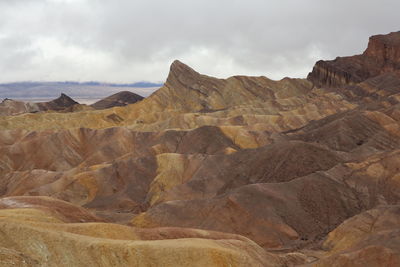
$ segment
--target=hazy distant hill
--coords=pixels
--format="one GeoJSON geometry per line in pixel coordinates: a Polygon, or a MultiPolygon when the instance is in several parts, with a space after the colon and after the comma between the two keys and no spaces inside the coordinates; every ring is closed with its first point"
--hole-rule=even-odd
{"type": "MultiPolygon", "coordinates": [[[[58,98],[50,101],[44,102],[37,102],[39,103],[17,101],[7,98],[0,102],[0,116],[5,116],[22,114],[27,113],[34,113],[44,111],[62,111],[66,109],[70,108],[74,110],[73,106],[79,106],[83,106],[68,96],[62,93],[58,98]]],[[[75,107],[76,111],[77,107],[75,107]]]]}
{"type": "Polygon", "coordinates": [[[111,83],[89,82],[80,83],[78,82],[16,82],[14,83],[8,83],[0,84],[0,98],[25,98],[36,97],[34,98],[43,97],[55,97],[59,96],[61,92],[71,96],[90,97],[104,97],[122,91],[130,91],[146,97],[163,85],[161,84],[146,82],[140,82],[128,84],[115,84],[111,83]]]}
{"type": "Polygon", "coordinates": [[[91,106],[96,109],[105,109],[117,106],[124,106],[126,105],[135,103],[144,99],[143,97],[134,93],[127,91],[122,91],[120,92],[112,95],[100,100],[93,104],[91,106]]]}

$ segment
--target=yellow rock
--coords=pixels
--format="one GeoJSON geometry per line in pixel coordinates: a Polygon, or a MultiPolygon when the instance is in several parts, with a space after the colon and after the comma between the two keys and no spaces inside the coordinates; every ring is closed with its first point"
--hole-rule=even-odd
{"type": "MultiPolygon", "coordinates": [[[[207,239],[206,235],[212,237],[215,233],[199,230],[190,230],[188,238],[157,240],[142,240],[136,229],[120,225],[100,223],[72,224],[64,223],[50,214],[46,210],[21,208],[0,210],[0,266],[14,266],[11,264],[20,264],[17,266],[281,266],[280,258],[266,252],[252,241],[242,237],[232,235],[232,239],[221,237],[217,240],[207,239]],[[190,238],[190,235],[197,236],[204,236],[204,238],[190,238]]],[[[182,234],[186,231],[182,228],[182,234]]]]}

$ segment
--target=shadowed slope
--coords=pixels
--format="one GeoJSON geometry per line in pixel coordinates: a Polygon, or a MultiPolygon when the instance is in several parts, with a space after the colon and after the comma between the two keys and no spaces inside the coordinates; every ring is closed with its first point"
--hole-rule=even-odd
{"type": "Polygon", "coordinates": [[[134,218],[132,222],[134,226],[144,227],[167,226],[175,226],[217,230],[242,234],[252,239],[265,248],[279,248],[296,246],[304,240],[314,240],[323,236],[345,219],[359,212],[358,204],[350,189],[326,177],[318,175],[297,179],[284,183],[257,184],[244,186],[213,198],[206,198],[195,200],[183,201],[179,200],[166,202],[155,206],[134,218]]]}
{"type": "Polygon", "coordinates": [[[100,100],[93,104],[91,106],[96,109],[105,109],[114,107],[119,106],[124,106],[126,105],[135,103],[144,99],[143,97],[134,93],[127,91],[122,91],[118,93],[117,93],[105,98],[100,100]]]}
{"type": "Polygon", "coordinates": [[[400,200],[399,168],[400,164],[400,118],[397,33],[371,38],[369,47],[363,55],[317,64],[310,80],[285,78],[277,82],[264,77],[233,76],[227,79],[219,79],[200,74],[179,61],[173,62],[168,78],[163,87],[149,97],[135,104],[103,110],[85,111],[70,114],[52,113],[0,117],[0,194],[8,197],[0,200],[1,235],[0,240],[0,257],[30,264],[83,265],[134,265],[277,266],[288,266],[313,262],[327,266],[340,264],[396,264],[398,251],[397,232],[390,228],[397,223],[396,209],[366,211],[381,205],[398,205],[400,200]],[[134,225],[145,229],[98,222],[102,220],[134,225]],[[376,223],[379,230],[362,231],[376,223]],[[77,223],[81,218],[92,223],[77,223]],[[267,254],[260,246],[272,252],[267,254]]]}
{"type": "Polygon", "coordinates": [[[398,206],[382,206],[365,212],[345,221],[337,228],[329,234],[327,239],[324,243],[324,248],[329,251],[326,256],[316,263],[316,266],[398,266],[400,263],[400,232],[399,228],[400,220],[400,207],[398,206]]]}
{"type": "Polygon", "coordinates": [[[399,72],[400,68],[400,32],[395,32],[385,35],[378,35],[370,37],[368,47],[363,54],[349,57],[339,57],[331,61],[318,61],[314,67],[312,72],[308,74],[308,80],[309,80],[319,87],[339,87],[344,85],[360,83],[369,78],[371,78],[387,72],[399,72]]]}

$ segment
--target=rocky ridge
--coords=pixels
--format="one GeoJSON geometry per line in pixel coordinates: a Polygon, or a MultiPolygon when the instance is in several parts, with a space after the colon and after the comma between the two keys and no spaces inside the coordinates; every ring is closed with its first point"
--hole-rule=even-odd
{"type": "Polygon", "coordinates": [[[399,33],[372,37],[367,50],[364,54],[327,63],[330,77],[318,74],[318,62],[309,80],[286,78],[277,82],[264,77],[233,76],[227,79],[219,79],[200,74],[179,61],[173,63],[165,85],[149,97],[135,104],[102,110],[82,111],[74,113],[44,113],[0,117],[0,213],[3,231],[0,235],[0,258],[5,261],[45,265],[66,263],[81,266],[92,263],[101,266],[118,265],[134,265],[281,266],[305,265],[316,266],[397,266],[399,261],[398,226],[400,142],[400,118],[398,61],[399,33]]]}

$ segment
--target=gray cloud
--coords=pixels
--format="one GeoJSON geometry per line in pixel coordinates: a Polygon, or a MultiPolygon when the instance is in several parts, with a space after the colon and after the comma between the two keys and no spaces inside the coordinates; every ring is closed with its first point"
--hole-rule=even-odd
{"type": "Polygon", "coordinates": [[[287,76],[304,78],[316,60],[359,53],[364,50],[370,35],[400,30],[400,18],[397,13],[400,7],[400,2],[393,0],[372,1],[366,0],[338,1],[318,0],[258,0],[240,1],[236,0],[202,1],[168,0],[121,0],[117,1],[101,0],[48,0],[10,1],[0,0],[0,67],[1,73],[0,82],[24,80],[94,80],[114,82],[130,82],[142,80],[161,81],[165,79],[171,62],[177,58],[203,73],[220,77],[225,77],[236,74],[263,75],[276,79],[287,76]]]}

